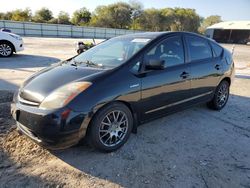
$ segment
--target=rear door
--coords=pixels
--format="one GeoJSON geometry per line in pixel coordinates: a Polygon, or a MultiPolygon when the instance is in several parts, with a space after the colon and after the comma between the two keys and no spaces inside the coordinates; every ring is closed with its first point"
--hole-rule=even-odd
{"type": "Polygon", "coordinates": [[[191,88],[192,94],[194,99],[201,97],[204,97],[210,95],[214,90],[218,84],[219,81],[222,74],[223,69],[220,56],[219,57],[215,57],[214,53],[208,40],[204,38],[198,36],[187,34],[186,33],[185,38],[188,54],[188,61],[190,65],[191,71],[191,88]]]}

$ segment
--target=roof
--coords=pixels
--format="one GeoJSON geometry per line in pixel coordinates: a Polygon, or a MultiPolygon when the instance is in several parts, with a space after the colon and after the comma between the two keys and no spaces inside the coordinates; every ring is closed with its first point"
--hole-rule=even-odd
{"type": "Polygon", "coordinates": [[[120,38],[135,37],[142,38],[146,38],[153,39],[157,37],[165,34],[169,33],[171,32],[142,32],[140,33],[135,33],[129,34],[118,36],[120,38]]]}
{"type": "Polygon", "coordinates": [[[225,22],[221,22],[213,25],[207,28],[208,29],[235,29],[246,30],[250,30],[250,21],[227,21],[225,22]]]}

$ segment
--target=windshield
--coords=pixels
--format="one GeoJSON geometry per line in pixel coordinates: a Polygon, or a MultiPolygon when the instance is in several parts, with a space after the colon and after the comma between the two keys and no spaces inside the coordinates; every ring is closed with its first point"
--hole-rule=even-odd
{"type": "Polygon", "coordinates": [[[118,66],[122,64],[127,60],[130,58],[142,48],[150,41],[150,39],[142,38],[135,38],[127,37],[125,38],[114,38],[104,42],[86,51],[72,59],[73,63],[88,66],[97,66],[107,68],[113,68],[118,66]]]}

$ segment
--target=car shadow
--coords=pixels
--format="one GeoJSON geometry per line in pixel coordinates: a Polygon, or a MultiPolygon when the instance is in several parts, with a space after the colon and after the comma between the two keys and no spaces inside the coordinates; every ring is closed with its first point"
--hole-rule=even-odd
{"type": "MultiPolygon", "coordinates": [[[[242,140],[237,143],[230,144],[232,135],[240,139],[245,139],[250,138],[249,128],[250,115],[246,112],[238,113],[238,106],[242,106],[242,110],[250,106],[250,98],[235,95],[231,95],[230,99],[226,107],[220,111],[215,111],[207,109],[204,104],[199,106],[158,119],[138,127],[138,135],[131,134],[129,140],[123,147],[116,151],[111,153],[102,153],[86,145],[73,147],[62,151],[54,151],[51,153],[66,163],[86,174],[99,178],[104,179],[125,187],[141,187],[146,186],[171,187],[178,184],[178,180],[184,181],[182,185],[185,185],[185,181],[181,177],[191,178],[190,182],[197,182],[197,177],[199,180],[198,187],[203,185],[203,181],[199,175],[195,176],[204,170],[203,166],[199,164],[201,160],[207,160],[214,165],[221,163],[224,158],[214,151],[219,151],[224,148],[223,152],[226,152],[227,160],[231,160],[229,154],[231,152],[245,152],[237,146],[242,140]],[[230,137],[224,136],[222,141],[226,144],[221,143],[221,134],[230,134],[230,137]],[[178,172],[174,169],[178,166],[178,172]]],[[[224,163],[219,167],[221,171],[210,169],[206,169],[206,173],[216,173],[217,176],[223,176],[233,169],[224,163]]],[[[237,172],[234,177],[238,177],[242,176],[242,172],[237,172]]],[[[211,186],[215,185],[219,182],[208,182],[211,186]]]]}
{"type": "Polygon", "coordinates": [[[16,70],[26,68],[34,68],[45,67],[57,62],[62,61],[59,59],[54,57],[44,56],[35,55],[21,54],[13,54],[13,56],[6,58],[0,58],[0,69],[14,69],[16,70]]]}
{"type": "Polygon", "coordinates": [[[1,79],[0,80],[0,91],[3,90],[16,91],[19,87],[19,86],[15,84],[5,80],[1,79]]]}

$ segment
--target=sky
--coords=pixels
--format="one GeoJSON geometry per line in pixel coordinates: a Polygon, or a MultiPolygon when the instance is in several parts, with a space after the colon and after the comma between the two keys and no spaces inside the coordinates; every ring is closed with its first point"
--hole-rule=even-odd
{"type": "MultiPolygon", "coordinates": [[[[197,13],[202,17],[206,17],[210,15],[220,15],[224,21],[243,20],[250,20],[250,0],[139,0],[144,6],[144,8],[160,8],[173,7],[189,8],[196,9],[197,13]]],[[[71,15],[76,10],[82,7],[85,7],[93,12],[97,5],[107,5],[119,1],[119,0],[57,0],[0,0],[0,12],[4,12],[16,9],[23,9],[27,7],[31,9],[33,13],[37,10],[43,7],[46,7],[53,11],[54,17],[62,10],[67,12],[71,15]]],[[[120,0],[126,2],[129,2],[129,0],[120,0]]]]}

